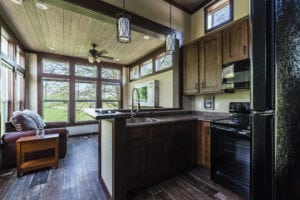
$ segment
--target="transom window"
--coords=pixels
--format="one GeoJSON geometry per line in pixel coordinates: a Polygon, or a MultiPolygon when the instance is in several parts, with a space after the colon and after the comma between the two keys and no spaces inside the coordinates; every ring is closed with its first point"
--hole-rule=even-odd
{"type": "Polygon", "coordinates": [[[153,74],[159,73],[162,71],[168,70],[172,68],[173,66],[173,55],[171,54],[167,54],[160,49],[150,57],[150,56],[144,60],[142,60],[137,64],[132,67],[130,67],[130,71],[129,76],[130,81],[134,81],[153,74]]]}
{"type": "Polygon", "coordinates": [[[69,63],[65,62],[51,60],[45,59],[43,59],[43,73],[56,74],[68,75],[69,73],[69,63]]]}
{"type": "Polygon", "coordinates": [[[173,59],[172,54],[167,54],[163,53],[158,56],[157,57],[155,63],[156,61],[155,67],[155,71],[159,71],[169,68],[173,66],[173,59]]]}
{"type": "Polygon", "coordinates": [[[97,77],[97,66],[84,65],[80,64],[75,64],[75,74],[76,76],[89,77],[97,77]]]}
{"type": "Polygon", "coordinates": [[[228,23],[228,22],[232,21],[233,17],[232,4],[232,0],[220,0],[205,8],[205,28],[206,32],[212,30],[221,26],[228,23]]]}
{"type": "Polygon", "coordinates": [[[131,68],[130,69],[130,80],[138,79],[139,77],[139,66],[135,66],[131,68]]]}
{"type": "Polygon", "coordinates": [[[116,69],[104,67],[101,70],[101,78],[104,79],[110,79],[117,80],[121,78],[121,71],[118,69],[116,69]]]}
{"type": "Polygon", "coordinates": [[[141,65],[140,70],[141,76],[145,76],[151,74],[152,74],[153,70],[153,63],[151,58],[150,60],[148,60],[141,65]]]}

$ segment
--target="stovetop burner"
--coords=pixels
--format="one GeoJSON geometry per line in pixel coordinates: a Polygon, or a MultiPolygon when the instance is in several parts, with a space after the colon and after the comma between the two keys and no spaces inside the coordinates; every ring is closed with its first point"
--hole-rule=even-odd
{"type": "Polygon", "coordinates": [[[217,120],[216,120],[212,123],[216,124],[228,126],[235,128],[240,128],[250,130],[250,104],[247,102],[230,102],[229,108],[230,114],[229,118],[217,120]]]}

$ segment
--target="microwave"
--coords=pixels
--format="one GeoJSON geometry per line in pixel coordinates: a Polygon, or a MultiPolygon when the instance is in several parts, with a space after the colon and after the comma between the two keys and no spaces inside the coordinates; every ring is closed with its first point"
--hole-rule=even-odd
{"type": "Polygon", "coordinates": [[[249,89],[250,87],[250,59],[240,61],[236,62],[224,65],[223,64],[222,71],[222,88],[225,92],[229,92],[234,90],[235,89],[249,89]]]}

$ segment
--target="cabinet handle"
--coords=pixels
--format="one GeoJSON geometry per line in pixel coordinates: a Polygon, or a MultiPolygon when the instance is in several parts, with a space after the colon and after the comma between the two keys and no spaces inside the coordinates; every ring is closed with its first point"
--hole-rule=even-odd
{"type": "Polygon", "coordinates": [[[243,53],[246,54],[246,49],[247,51],[245,44],[243,47],[243,53]]]}
{"type": "Polygon", "coordinates": [[[195,83],[195,89],[198,90],[198,83],[195,83]]]}

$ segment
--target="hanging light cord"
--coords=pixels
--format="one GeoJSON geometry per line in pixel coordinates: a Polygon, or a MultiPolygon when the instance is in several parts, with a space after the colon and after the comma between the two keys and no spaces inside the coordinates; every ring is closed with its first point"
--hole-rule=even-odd
{"type": "Polygon", "coordinates": [[[169,17],[170,21],[169,19],[170,23],[170,32],[172,30],[171,25],[172,12],[171,9],[172,11],[171,6],[172,0],[170,0],[170,4],[169,13],[169,17]]]}

